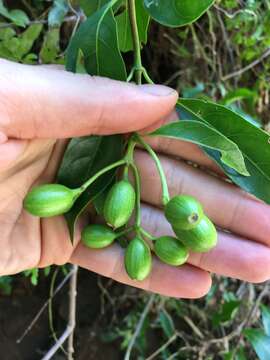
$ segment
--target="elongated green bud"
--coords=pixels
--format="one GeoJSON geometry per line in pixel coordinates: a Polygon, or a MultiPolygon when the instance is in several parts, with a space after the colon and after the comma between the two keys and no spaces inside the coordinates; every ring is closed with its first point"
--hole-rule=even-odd
{"type": "Polygon", "coordinates": [[[118,228],[126,224],[130,218],[134,209],[135,205],[135,197],[136,199],[135,191],[131,183],[125,180],[122,180],[114,185],[109,192],[105,201],[104,207],[103,211],[104,217],[107,223],[114,228],[118,228]]]}
{"type": "Polygon", "coordinates": [[[165,208],[165,215],[167,219],[172,225],[182,229],[186,230],[194,228],[201,220],[203,216],[203,210],[201,204],[194,198],[190,196],[186,195],[180,195],[172,198],[168,203],[165,208]]]}
{"type": "Polygon", "coordinates": [[[157,238],[154,243],[154,249],[155,253],[161,261],[167,264],[174,266],[178,266],[182,265],[187,261],[189,254],[187,248],[177,239],[173,237],[167,236],[162,236],[164,237],[157,238]]]}
{"type": "Polygon", "coordinates": [[[152,266],[152,257],[151,252],[149,246],[145,242],[145,241],[140,238],[136,237],[129,244],[126,250],[125,255],[125,267],[128,274],[131,279],[136,280],[142,281],[150,274],[152,266]]]}
{"type": "Polygon", "coordinates": [[[114,233],[112,229],[107,226],[103,225],[95,224],[93,224],[88,226],[83,230],[82,235],[82,240],[83,244],[90,248],[99,249],[106,247],[112,244],[116,238],[116,234],[114,233]]]}
{"type": "Polygon", "coordinates": [[[203,216],[202,220],[199,223],[196,227],[190,230],[183,230],[173,226],[173,229],[176,235],[183,244],[189,249],[194,252],[207,252],[213,248],[217,245],[217,232],[215,227],[213,223],[209,220],[207,216],[203,216]]]}
{"type": "Polygon", "coordinates": [[[58,184],[45,184],[34,188],[29,192],[25,198],[23,203],[23,207],[30,213],[35,216],[41,217],[45,218],[54,216],[61,215],[69,211],[72,207],[75,201],[79,195],[79,189],[70,189],[64,185],[58,184]]]}

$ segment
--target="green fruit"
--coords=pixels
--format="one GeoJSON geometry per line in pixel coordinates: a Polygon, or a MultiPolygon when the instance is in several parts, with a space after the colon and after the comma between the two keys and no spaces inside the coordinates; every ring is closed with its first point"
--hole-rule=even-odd
{"type": "Polygon", "coordinates": [[[194,198],[190,196],[186,195],[180,195],[172,198],[167,204],[165,208],[165,215],[170,224],[179,228],[186,230],[194,228],[201,220],[203,216],[203,210],[201,204],[194,198]]]}
{"type": "Polygon", "coordinates": [[[167,264],[174,266],[179,266],[183,264],[187,261],[189,254],[187,248],[177,239],[173,237],[168,236],[165,236],[158,238],[155,240],[154,247],[155,254],[158,256],[161,261],[167,264]]]}
{"type": "Polygon", "coordinates": [[[131,241],[126,249],[125,256],[125,267],[128,274],[131,279],[141,281],[145,279],[150,273],[152,266],[152,257],[150,249],[148,245],[140,238],[136,237],[131,241]]]}
{"type": "Polygon", "coordinates": [[[118,228],[126,224],[130,218],[134,209],[135,203],[135,197],[136,199],[135,191],[132,185],[127,180],[123,180],[113,185],[106,198],[103,211],[104,217],[107,223],[114,228],[118,228]]]}
{"type": "Polygon", "coordinates": [[[29,192],[25,198],[23,203],[23,207],[30,213],[35,216],[42,217],[50,217],[64,214],[65,213],[70,210],[80,193],[78,189],[73,190],[66,187],[60,184],[46,184],[34,188],[29,192]]]}
{"type": "Polygon", "coordinates": [[[183,230],[173,226],[173,229],[176,235],[183,244],[189,249],[194,252],[207,252],[213,248],[217,245],[217,232],[215,227],[211,221],[209,220],[207,216],[203,216],[203,217],[199,224],[194,228],[190,230],[183,230]]]}
{"type": "Polygon", "coordinates": [[[116,239],[116,235],[111,228],[108,227],[108,226],[96,224],[93,224],[88,226],[83,230],[82,235],[82,241],[85,246],[92,248],[97,249],[106,247],[112,244],[115,239],[116,239]]]}

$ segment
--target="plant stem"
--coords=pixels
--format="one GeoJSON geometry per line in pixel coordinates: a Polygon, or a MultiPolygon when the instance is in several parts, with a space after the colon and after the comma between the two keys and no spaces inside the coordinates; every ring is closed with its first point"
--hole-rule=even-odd
{"type": "Polygon", "coordinates": [[[142,228],[140,228],[140,231],[143,236],[144,234],[144,236],[152,241],[155,239],[153,236],[144,229],[142,228]]]}
{"type": "Polygon", "coordinates": [[[145,79],[148,84],[154,84],[153,80],[152,80],[148,74],[147,70],[144,68],[143,69],[143,74],[145,79]]]}
{"type": "Polygon", "coordinates": [[[142,76],[143,70],[141,56],[141,46],[138,29],[137,23],[136,8],[135,0],[128,0],[129,17],[130,19],[131,29],[133,42],[134,52],[134,59],[135,79],[137,84],[140,85],[142,82],[142,76]]]}
{"type": "Polygon", "coordinates": [[[126,160],[127,165],[129,165],[134,162],[133,157],[134,157],[133,153],[134,155],[134,151],[136,144],[136,140],[135,142],[133,136],[131,136],[131,138],[129,140],[128,146],[125,158],[126,160]]]}
{"type": "Polygon", "coordinates": [[[141,135],[136,134],[137,141],[145,148],[155,162],[161,180],[162,190],[162,204],[165,206],[168,202],[170,200],[169,189],[168,191],[168,186],[165,174],[160,161],[158,157],[154,151],[151,147],[151,146],[146,143],[140,136],[141,135]]]}
{"type": "Polygon", "coordinates": [[[72,330],[69,336],[68,341],[68,360],[72,360],[75,358],[73,357],[74,351],[74,333],[76,325],[76,308],[77,288],[78,269],[78,265],[73,265],[73,273],[70,282],[69,304],[69,323],[68,325],[72,330]]]}
{"type": "Polygon", "coordinates": [[[101,176],[105,173],[113,169],[122,165],[125,165],[127,162],[125,158],[123,159],[118,161],[104,168],[97,173],[87,181],[78,189],[80,192],[80,194],[84,192],[89,186],[101,176]]]}
{"type": "Polygon", "coordinates": [[[135,180],[135,184],[136,200],[136,213],[135,228],[139,229],[141,224],[141,199],[140,192],[141,188],[139,171],[138,172],[137,166],[133,163],[130,164],[130,165],[133,171],[134,176],[135,180]]]}
{"type": "Polygon", "coordinates": [[[134,226],[132,226],[120,232],[116,233],[117,237],[118,238],[129,233],[130,232],[134,230],[134,226]]]}

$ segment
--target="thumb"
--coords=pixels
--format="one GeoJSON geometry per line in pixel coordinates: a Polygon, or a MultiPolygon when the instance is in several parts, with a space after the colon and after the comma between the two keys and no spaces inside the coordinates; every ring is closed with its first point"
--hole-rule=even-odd
{"type": "Polygon", "coordinates": [[[102,134],[125,133],[140,130],[158,122],[171,112],[177,100],[178,95],[173,89],[160,85],[136,85],[103,78],[71,73],[54,68],[16,64],[8,61],[0,60],[0,130],[9,137],[24,139],[39,138],[65,138],[95,134],[102,134]]]}

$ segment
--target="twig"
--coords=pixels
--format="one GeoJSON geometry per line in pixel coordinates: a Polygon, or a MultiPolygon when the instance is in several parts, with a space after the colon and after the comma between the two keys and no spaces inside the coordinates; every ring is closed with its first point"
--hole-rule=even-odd
{"type": "Polygon", "coordinates": [[[74,332],[76,325],[76,308],[77,288],[78,269],[78,265],[73,265],[73,272],[70,283],[70,292],[69,296],[70,300],[69,307],[69,326],[72,330],[69,336],[68,343],[68,360],[73,360],[74,348],[74,332]]]}
{"type": "MultiPolygon", "coordinates": [[[[52,335],[55,342],[56,344],[58,341],[58,339],[55,330],[53,320],[53,306],[52,299],[49,300],[48,309],[48,313],[50,330],[52,335]]],[[[51,283],[50,286],[50,298],[51,298],[54,291],[54,287],[55,283],[59,268],[57,268],[52,277],[51,283]]],[[[60,349],[62,350],[63,354],[67,355],[67,353],[63,347],[61,345],[60,349]]]]}
{"type": "Polygon", "coordinates": [[[84,15],[80,10],[78,11],[73,7],[70,0],[68,0],[68,4],[69,8],[73,14],[74,14],[76,19],[74,27],[72,31],[72,33],[71,37],[73,37],[76,32],[81,20],[82,19],[84,15]]]}
{"type": "Polygon", "coordinates": [[[47,353],[41,360],[50,360],[58,350],[64,343],[68,338],[73,331],[73,328],[72,328],[68,325],[65,331],[61,336],[58,341],[47,353]]]}
{"type": "Polygon", "coordinates": [[[31,330],[38,320],[49,304],[50,302],[62,288],[67,282],[73,274],[74,270],[71,270],[65,277],[57,287],[53,293],[44,304],[38,312],[19,339],[16,340],[17,345],[18,344],[22,342],[22,341],[25,337],[31,330]]]}
{"type": "Polygon", "coordinates": [[[266,58],[269,56],[270,56],[270,48],[268,48],[261,56],[261,57],[257,59],[248,65],[243,68],[236,71],[230,74],[226,75],[221,79],[224,81],[225,81],[234,77],[242,75],[242,74],[256,66],[266,58]]]}
{"type": "Polygon", "coordinates": [[[200,339],[204,339],[204,335],[202,333],[199,329],[189,317],[185,316],[183,316],[183,318],[193,331],[200,339]]]}
{"type": "Polygon", "coordinates": [[[128,346],[124,359],[125,360],[129,360],[130,358],[131,353],[137,338],[140,332],[143,325],[145,319],[153,303],[155,298],[155,294],[152,294],[149,299],[148,303],[146,305],[138,323],[135,331],[128,346]]]}
{"type": "Polygon", "coordinates": [[[230,13],[226,11],[226,10],[222,8],[217,5],[214,5],[214,8],[219,11],[226,15],[229,19],[232,19],[241,13],[247,13],[253,16],[256,20],[257,22],[258,17],[254,11],[247,9],[240,9],[234,12],[235,13],[230,13]]]}
{"type": "Polygon", "coordinates": [[[247,317],[246,321],[240,330],[240,335],[236,344],[234,347],[233,351],[233,355],[235,355],[244,336],[243,334],[243,330],[250,325],[251,320],[254,315],[257,311],[263,298],[268,294],[269,290],[270,283],[268,281],[261,292],[257,298],[255,303],[247,317]]]}
{"type": "MultiPolygon", "coordinates": [[[[48,23],[48,19],[39,19],[41,20],[37,20],[29,21],[28,26],[36,24],[44,24],[44,25],[48,23]]],[[[77,22],[78,18],[78,16],[72,15],[64,18],[63,22],[77,22]]],[[[5,23],[0,25],[0,29],[12,27],[16,27],[16,25],[12,23],[5,23]]],[[[80,20],[84,20],[85,19],[84,15],[81,14],[80,20]]]]}
{"type": "Polygon", "coordinates": [[[165,343],[151,355],[144,360],[151,360],[155,358],[157,356],[163,351],[172,343],[173,343],[178,336],[178,335],[176,332],[174,335],[170,337],[166,343],[165,343]]]}
{"type": "Polygon", "coordinates": [[[251,320],[254,314],[258,309],[263,298],[269,291],[269,289],[270,283],[268,282],[264,287],[263,289],[257,298],[256,301],[247,315],[245,319],[237,328],[227,335],[224,336],[224,337],[213,339],[208,340],[208,345],[216,343],[224,342],[226,339],[226,341],[230,341],[236,337],[236,336],[240,336],[241,338],[243,330],[248,326],[249,326],[251,320]]]}

